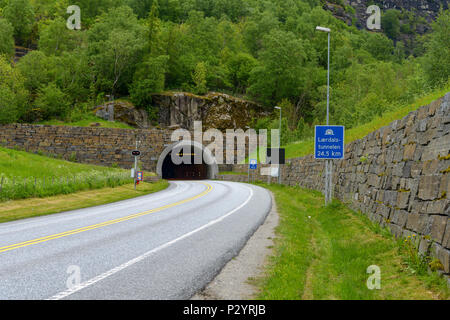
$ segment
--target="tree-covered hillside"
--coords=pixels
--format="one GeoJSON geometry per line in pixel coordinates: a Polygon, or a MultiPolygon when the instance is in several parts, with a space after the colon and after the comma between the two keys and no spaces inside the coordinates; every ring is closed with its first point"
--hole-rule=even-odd
{"type": "MultiPolygon", "coordinates": [[[[80,120],[94,106],[105,101],[107,95],[128,99],[138,106],[152,111],[151,94],[167,90],[181,90],[201,94],[211,91],[226,92],[259,102],[271,111],[276,104],[283,107],[285,131],[284,139],[295,140],[310,134],[312,124],[324,122],[326,101],[327,39],[324,33],[315,32],[315,27],[319,25],[331,28],[331,121],[351,127],[366,122],[399,104],[406,103],[431,90],[448,84],[450,69],[449,11],[443,11],[432,25],[432,32],[420,39],[424,49],[417,57],[407,56],[403,47],[381,33],[359,30],[334,17],[330,11],[324,9],[322,0],[22,0],[0,0],[0,88],[0,123],[23,121],[29,122],[56,118],[70,121],[80,120]],[[67,7],[75,4],[81,8],[81,30],[70,30],[66,27],[67,7]],[[14,44],[34,49],[15,64],[11,62],[14,54],[14,44]]],[[[273,120],[269,118],[255,120],[255,127],[271,127],[273,120]]]]}

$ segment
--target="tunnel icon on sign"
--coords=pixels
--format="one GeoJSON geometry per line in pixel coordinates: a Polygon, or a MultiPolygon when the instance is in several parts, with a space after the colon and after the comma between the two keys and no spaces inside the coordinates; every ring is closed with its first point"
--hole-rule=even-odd
{"type": "Polygon", "coordinates": [[[325,135],[327,136],[334,135],[334,133],[332,129],[328,129],[327,131],[326,129],[325,135]]]}

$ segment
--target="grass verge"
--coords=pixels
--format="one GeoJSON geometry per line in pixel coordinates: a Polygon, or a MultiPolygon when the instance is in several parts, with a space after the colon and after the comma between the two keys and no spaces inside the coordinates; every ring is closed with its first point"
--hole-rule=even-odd
{"type": "Polygon", "coordinates": [[[107,121],[93,115],[89,115],[82,120],[71,122],[66,122],[58,120],[54,120],[42,121],[36,124],[47,125],[67,126],[82,127],[90,127],[94,124],[98,124],[97,127],[108,128],[131,129],[136,129],[126,124],[121,122],[111,121],[107,121]]]}
{"type": "Polygon", "coordinates": [[[77,163],[22,151],[3,148],[0,147],[0,203],[4,201],[11,200],[24,199],[32,197],[46,197],[61,194],[67,194],[78,191],[120,186],[132,182],[129,171],[117,168],[111,168],[77,163]]]}
{"type": "Polygon", "coordinates": [[[321,193],[300,188],[275,185],[260,185],[272,191],[275,196],[280,217],[280,223],[277,229],[274,251],[263,277],[252,281],[259,289],[258,299],[291,300],[309,299],[320,300],[335,300],[405,299],[410,300],[435,299],[448,299],[450,294],[445,280],[434,273],[418,273],[413,270],[415,266],[408,265],[402,241],[395,240],[388,231],[371,222],[365,215],[352,211],[337,200],[327,207],[323,207],[324,199],[321,193]],[[367,273],[367,267],[377,265],[381,271],[381,289],[369,290],[366,283],[371,275],[367,273]]]}
{"type": "Polygon", "coordinates": [[[223,175],[248,175],[248,172],[243,172],[227,171],[222,171],[218,174],[223,175]]]}
{"type": "Polygon", "coordinates": [[[95,190],[84,191],[73,193],[69,195],[61,195],[44,198],[37,198],[9,201],[2,203],[0,209],[0,223],[21,219],[51,214],[101,205],[128,199],[145,195],[160,191],[168,187],[168,182],[163,180],[153,183],[141,183],[135,192],[134,188],[134,184],[129,184],[120,186],[113,188],[106,188],[95,190]]]}

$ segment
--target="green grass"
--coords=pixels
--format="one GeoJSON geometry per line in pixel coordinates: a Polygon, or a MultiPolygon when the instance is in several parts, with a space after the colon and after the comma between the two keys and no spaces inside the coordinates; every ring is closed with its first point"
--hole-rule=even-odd
{"type": "MultiPolygon", "coordinates": [[[[402,118],[421,107],[427,105],[443,96],[450,91],[450,88],[445,88],[433,92],[420,98],[411,104],[399,107],[392,111],[384,113],[382,117],[378,117],[366,124],[354,127],[345,131],[345,142],[346,144],[362,138],[374,131],[388,125],[394,121],[402,118]]],[[[281,147],[286,149],[286,158],[289,159],[301,157],[314,153],[314,138],[313,137],[283,146],[281,147]]],[[[265,161],[265,159],[259,159],[258,155],[259,162],[265,161]]],[[[251,156],[256,158],[256,152],[251,156]]]]}
{"type": "Polygon", "coordinates": [[[36,198],[3,202],[0,208],[0,223],[21,219],[57,213],[67,211],[96,206],[119,201],[137,197],[160,191],[168,187],[168,181],[162,180],[152,183],[141,183],[134,191],[134,184],[129,184],[120,186],[113,188],[104,188],[96,190],[82,191],[66,195],[60,195],[44,198],[36,198]]]}
{"type": "Polygon", "coordinates": [[[89,115],[84,119],[79,121],[71,122],[66,122],[58,120],[51,120],[38,122],[37,124],[48,125],[70,126],[83,127],[89,127],[95,123],[99,123],[101,128],[109,128],[132,129],[136,129],[124,123],[115,121],[113,122],[107,121],[93,115],[89,115]]]}
{"type": "Polygon", "coordinates": [[[243,172],[227,171],[222,171],[218,174],[223,175],[248,175],[248,172],[243,172]]]}
{"type": "Polygon", "coordinates": [[[327,207],[323,205],[324,199],[321,193],[300,188],[275,185],[262,185],[274,193],[280,218],[273,254],[263,276],[253,281],[260,290],[256,298],[281,300],[320,299],[357,300],[386,299],[448,299],[449,293],[446,282],[435,273],[430,275],[411,272],[412,268],[407,265],[402,245],[392,237],[388,231],[373,223],[364,215],[354,212],[341,203],[336,201],[327,207]],[[381,268],[381,290],[369,290],[366,285],[369,275],[366,268],[375,264],[381,268]]]}
{"type": "Polygon", "coordinates": [[[75,163],[71,162],[21,151],[8,149],[0,147],[0,184],[3,179],[3,184],[0,193],[0,202],[13,199],[21,199],[33,197],[45,197],[60,194],[66,194],[82,190],[103,188],[104,187],[113,187],[129,183],[133,180],[129,178],[129,171],[116,168],[111,168],[75,163]]]}

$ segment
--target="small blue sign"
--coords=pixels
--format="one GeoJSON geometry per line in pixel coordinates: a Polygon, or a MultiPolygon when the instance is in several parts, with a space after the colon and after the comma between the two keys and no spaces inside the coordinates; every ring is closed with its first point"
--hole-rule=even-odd
{"type": "Polygon", "coordinates": [[[250,170],[257,170],[257,159],[251,159],[250,162],[250,170]]]}
{"type": "Polygon", "coordinates": [[[137,179],[135,180],[139,181],[143,181],[143,173],[142,171],[138,171],[137,174],[137,179]]]}
{"type": "Polygon", "coordinates": [[[344,126],[315,126],[315,159],[344,159],[344,136],[345,130],[344,126]]]}

